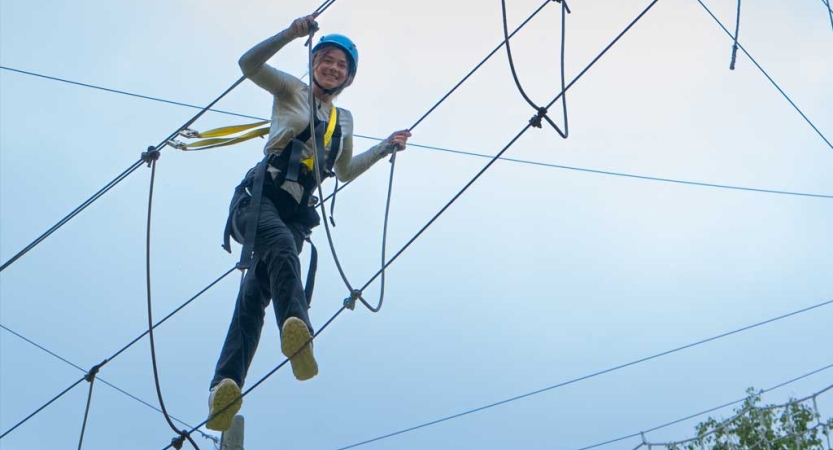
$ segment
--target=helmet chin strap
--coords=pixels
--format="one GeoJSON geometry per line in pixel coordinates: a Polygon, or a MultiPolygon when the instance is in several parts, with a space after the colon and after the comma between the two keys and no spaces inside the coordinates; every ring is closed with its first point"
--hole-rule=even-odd
{"type": "Polygon", "coordinates": [[[328,95],[333,95],[337,92],[343,88],[347,81],[347,80],[339,86],[335,88],[326,88],[320,84],[314,74],[312,78],[315,85],[316,86],[324,93],[328,95]]]}

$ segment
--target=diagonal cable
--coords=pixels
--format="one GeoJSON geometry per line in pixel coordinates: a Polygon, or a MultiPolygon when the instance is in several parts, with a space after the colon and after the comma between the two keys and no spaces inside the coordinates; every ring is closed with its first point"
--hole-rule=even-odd
{"type": "MultiPolygon", "coordinates": [[[[794,316],[833,304],[833,299],[803,309],[785,314],[760,322],[711,337],[622,364],[617,365],[609,368],[520,395],[428,422],[354,444],[338,448],[337,450],[346,450],[404,434],[413,431],[435,425],[526,398],[613,372],[666,356],[675,353],[734,335],[794,316]]],[[[634,435],[619,439],[624,440],[634,435]]]]}
{"type": "MultiPolygon", "coordinates": [[[[574,450],[589,450],[636,437],[681,423],[685,421],[711,413],[742,402],[747,398],[746,397],[736,400],[678,419],[647,429],[643,431],[634,433],[580,448],[574,450]]],[[[833,364],[831,364],[791,379],[769,388],[762,390],[759,394],[767,393],[809,377],[816,374],[833,368],[833,364]]]]}
{"type": "MultiPolygon", "coordinates": [[[[833,198],[833,195],[807,193],[719,184],[707,183],[617,172],[545,163],[515,158],[502,157],[500,160],[537,166],[620,177],[640,179],[659,182],[683,184],[704,187],[755,192],[759,193],[820,198],[833,198]]],[[[0,66],[0,70],[7,70],[59,82],[145,99],[195,109],[203,107],[164,99],[87,84],[7,67],[0,66]]],[[[482,158],[490,158],[493,156],[484,154],[416,143],[408,143],[411,147],[482,158]]],[[[213,109],[209,111],[220,114],[256,120],[266,120],[265,118],[228,111],[213,109]]],[[[354,134],[354,137],[382,142],[383,138],[368,135],[354,134]]],[[[340,193],[344,186],[339,186],[338,190],[340,193]]],[[[324,201],[328,200],[333,196],[327,196],[324,201]]]]}
{"type": "MultiPolygon", "coordinates": [[[[527,131],[532,127],[532,123],[528,123],[477,175],[467,183],[465,187],[461,190],[407,243],[385,266],[389,265],[412,243],[442,214],[495,162],[505,152],[527,131]]],[[[641,14],[615,39],[613,43],[606,48],[603,53],[605,53],[652,8],[657,4],[659,0],[653,0],[641,14]]],[[[291,355],[251,387],[241,394],[240,398],[244,397],[255,389],[273,374],[285,365],[291,359],[291,355]]],[[[313,335],[306,345],[310,344],[343,312],[347,309],[346,305],[340,308],[325,324],[320,330],[313,335]]],[[[220,414],[226,409],[231,407],[238,400],[234,399],[224,409],[214,414],[220,414]]],[[[378,273],[365,285],[365,289],[380,274],[378,273]]],[[[601,56],[600,54],[591,64],[591,67],[601,56]]],[[[207,419],[196,427],[206,424],[209,419],[207,419]]],[[[590,67],[588,66],[579,76],[583,75],[590,67]]],[[[162,450],[166,450],[171,447],[169,445],[162,450]]],[[[189,433],[194,432],[193,428],[189,433]]],[[[571,84],[575,83],[576,79],[571,84]]]]}
{"type": "MultiPolygon", "coordinates": [[[[484,174],[486,170],[500,158],[529,128],[533,126],[531,121],[514,137],[510,143],[494,156],[486,166],[485,166],[434,216],[391,258],[360,290],[363,291],[378,278],[382,271],[390,265],[432,225],[470,186],[484,174]]],[[[548,109],[560,98],[594,65],[637,23],[660,1],[658,0],[653,0],[622,32],[618,34],[614,40],[596,57],[592,60],[590,64],[581,71],[555,98],[546,108],[548,109]]]]}
{"type": "MultiPolygon", "coordinates": [[[[28,245],[11,259],[0,266],[0,273],[4,270],[76,216],[87,207],[97,200],[138,168],[143,162],[141,159],[132,165],[104,187],[52,227],[34,241],[28,245]]],[[[224,92],[208,105],[202,109],[194,116],[154,147],[155,151],[159,151],[168,145],[168,141],[177,136],[179,132],[190,126],[201,117],[223,98],[235,88],[242,83],[245,78],[241,77],[228,88],[224,92]]]]}
{"type": "MultiPolygon", "coordinates": [[[[52,351],[40,344],[0,323],[0,328],[42,351],[70,366],[82,372],[87,373],[87,370],[52,351]]],[[[160,409],[104,379],[97,376],[96,381],[100,382],[141,404],[157,412],[162,413],[160,409]]],[[[197,430],[204,438],[217,442],[215,437],[197,430]]],[[[177,418],[171,415],[174,420],[188,427],[192,426],[177,418]]]]}
{"type": "MultiPolygon", "coordinates": [[[[753,63],[770,82],[793,107],[812,128],[824,141],[833,150],[833,145],[808,117],[804,113],[795,103],[772,78],[751,55],[739,42],[738,47],[753,63]]],[[[731,33],[703,2],[702,0],[696,0],[720,27],[725,32],[731,37],[733,37],[731,33]]]]}
{"type": "MultiPolygon", "coordinates": [[[[155,324],[154,328],[158,327],[179,312],[230,274],[237,268],[233,267],[177,308],[155,324]]],[[[29,415],[14,426],[0,435],[0,440],[24,423],[39,413],[55,401],[86,379],[83,377],[71,385],[54,398],[29,415]]],[[[148,334],[147,330],[105,360],[105,362],[110,362],[120,355],[148,334]]],[[[51,352],[3,326],[2,328],[7,330],[67,363],[85,372],[85,370],[51,352]]],[[[136,398],[116,387],[110,386],[134,398],[143,403],[145,402],[136,398]]]]}
{"type": "MultiPolygon", "coordinates": [[[[391,165],[383,224],[381,268],[378,275],[382,278],[379,300],[376,307],[369,304],[362,296],[364,289],[354,289],[349,281],[337,255],[329,225],[325,219],[324,224],[329,247],[338,271],[345,285],[350,292],[350,296],[344,301],[350,310],[358,299],[369,310],[375,313],[381,310],[384,298],[386,246],[393,181],[395,166],[395,158],[396,150],[394,149],[391,159],[391,165]]],[[[547,0],[536,9],[525,21],[510,34],[505,34],[505,39],[448,92],[407,130],[412,131],[434,111],[489,60],[503,45],[508,45],[509,39],[529,23],[544,8],[553,0],[547,0]]],[[[324,197],[321,186],[320,176],[316,165],[315,170],[319,195],[323,200],[317,205],[322,211],[322,216],[327,216],[323,205],[328,200],[335,197],[336,193],[348,186],[351,182],[345,183],[340,189],[336,187],[335,191],[329,197],[324,197]]],[[[312,90],[309,94],[310,108],[310,127],[314,119],[312,90]]],[[[308,71],[312,73],[312,51],[310,47],[308,58],[308,71]]],[[[312,141],[315,148],[315,139],[313,135],[312,141]]],[[[563,61],[563,40],[562,42],[562,63],[563,61]]]]}

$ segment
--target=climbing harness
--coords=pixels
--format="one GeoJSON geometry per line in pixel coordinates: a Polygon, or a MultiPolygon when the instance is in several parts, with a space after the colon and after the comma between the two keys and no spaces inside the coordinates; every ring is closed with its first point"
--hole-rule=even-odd
{"type": "Polygon", "coordinates": [[[323,162],[320,166],[320,179],[334,176],[333,167],[341,148],[342,131],[339,122],[340,114],[337,107],[333,106],[327,123],[315,118],[315,136],[316,148],[312,156],[302,159],[305,144],[314,135],[309,126],[295,138],[279,153],[269,153],[263,160],[250,170],[234,191],[224,232],[223,248],[231,254],[230,237],[243,246],[237,268],[241,270],[249,269],[258,262],[252,259],[260,210],[259,206],[265,196],[275,204],[282,219],[288,224],[298,224],[304,227],[304,238],[311,246],[311,255],[305,288],[308,305],[311,301],[317,264],[317,250],[309,237],[310,230],[320,224],[320,218],[313,205],[318,199],[311,195],[316,185],[316,177],[314,173],[315,159],[323,162]],[[296,183],[302,187],[302,195],[298,203],[284,188],[284,183],[296,183]],[[239,219],[244,219],[245,230],[241,230],[238,224],[239,219]]]}

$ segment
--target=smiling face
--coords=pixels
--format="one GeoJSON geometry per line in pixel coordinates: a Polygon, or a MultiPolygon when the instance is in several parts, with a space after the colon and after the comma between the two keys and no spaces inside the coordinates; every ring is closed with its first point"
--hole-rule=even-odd
{"type": "Polygon", "coordinates": [[[352,78],[349,74],[350,63],[344,51],[335,47],[326,47],[315,53],[313,64],[314,76],[318,83],[326,89],[333,89],[347,86],[352,82],[352,78]]]}

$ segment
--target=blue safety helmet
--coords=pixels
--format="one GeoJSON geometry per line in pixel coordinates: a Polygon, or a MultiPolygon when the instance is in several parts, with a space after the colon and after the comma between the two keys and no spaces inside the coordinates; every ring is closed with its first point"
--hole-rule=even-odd
{"type": "Polygon", "coordinates": [[[322,37],[317,45],[313,49],[313,54],[323,48],[332,46],[340,49],[344,51],[348,58],[349,68],[349,75],[356,76],[359,59],[358,49],[351,39],[341,34],[330,34],[322,37]]]}

